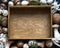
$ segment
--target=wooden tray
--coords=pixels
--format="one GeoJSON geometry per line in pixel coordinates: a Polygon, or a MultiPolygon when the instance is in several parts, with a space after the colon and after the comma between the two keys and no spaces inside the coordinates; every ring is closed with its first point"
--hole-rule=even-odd
{"type": "Polygon", "coordinates": [[[51,6],[12,6],[14,7],[9,7],[9,11],[8,24],[8,30],[9,28],[8,35],[9,39],[50,39],[52,34],[51,31],[52,20],[51,13],[51,6]]]}

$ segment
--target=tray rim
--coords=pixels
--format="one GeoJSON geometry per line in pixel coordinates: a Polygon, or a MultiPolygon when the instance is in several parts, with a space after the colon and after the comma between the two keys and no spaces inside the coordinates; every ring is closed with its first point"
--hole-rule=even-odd
{"type": "MultiPolygon", "coordinates": [[[[9,24],[10,26],[10,9],[13,8],[50,8],[50,12],[51,20],[51,26],[50,24],[51,28],[50,31],[51,29],[50,33],[51,31],[51,37],[49,38],[39,38],[42,39],[52,39],[52,18],[51,9],[51,5],[30,5],[28,6],[9,6],[8,9],[8,39],[10,40],[12,38],[9,38],[9,33],[10,29],[9,31],[10,27],[9,24]]],[[[15,40],[16,40],[16,39],[12,39],[15,40]]],[[[19,39],[17,39],[17,40],[18,40],[19,39]]]]}

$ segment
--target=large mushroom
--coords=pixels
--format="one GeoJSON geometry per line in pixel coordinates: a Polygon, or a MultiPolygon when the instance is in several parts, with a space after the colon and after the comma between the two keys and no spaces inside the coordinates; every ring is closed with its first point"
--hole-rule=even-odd
{"type": "Polygon", "coordinates": [[[56,24],[60,24],[60,14],[57,13],[53,15],[53,22],[56,24]]]}

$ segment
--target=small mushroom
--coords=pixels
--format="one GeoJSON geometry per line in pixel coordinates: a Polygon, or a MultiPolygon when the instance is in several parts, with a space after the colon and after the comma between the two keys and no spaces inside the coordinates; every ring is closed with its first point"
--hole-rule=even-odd
{"type": "Polygon", "coordinates": [[[28,44],[26,42],[23,46],[23,48],[29,48],[28,44]]]}
{"type": "Polygon", "coordinates": [[[28,5],[29,3],[29,1],[25,0],[23,0],[21,3],[21,5],[28,5]]]}
{"type": "Polygon", "coordinates": [[[49,41],[46,41],[46,47],[51,48],[53,44],[51,40],[47,40],[49,41]]]}
{"type": "Polygon", "coordinates": [[[44,42],[38,42],[38,46],[42,48],[44,48],[44,42]]]}
{"type": "Polygon", "coordinates": [[[7,34],[8,30],[7,28],[3,27],[2,29],[2,33],[7,34]]]}
{"type": "Polygon", "coordinates": [[[18,41],[17,46],[20,48],[22,48],[24,44],[22,41],[18,41]]]}
{"type": "Polygon", "coordinates": [[[14,6],[14,5],[13,1],[9,1],[8,4],[10,6],[14,6]]]}
{"type": "Polygon", "coordinates": [[[2,17],[1,24],[2,26],[6,26],[8,21],[7,22],[7,17],[2,17]]]}
{"type": "Polygon", "coordinates": [[[60,40],[59,42],[60,38],[60,31],[59,33],[60,26],[58,24],[54,24],[52,27],[54,28],[54,37],[56,41],[56,42],[60,43],[60,40]]]}
{"type": "Polygon", "coordinates": [[[16,4],[16,5],[20,5],[20,4],[19,0],[16,4]]]}
{"type": "Polygon", "coordinates": [[[28,42],[28,44],[30,47],[31,48],[38,48],[38,46],[37,41],[33,40],[32,40],[28,42]]]}
{"type": "Polygon", "coordinates": [[[0,36],[0,41],[4,42],[4,44],[7,40],[7,34],[5,34],[1,33],[0,36]]]}
{"type": "Polygon", "coordinates": [[[8,16],[8,11],[7,10],[3,10],[2,14],[3,12],[3,16],[8,16]]]}
{"type": "Polygon", "coordinates": [[[2,10],[7,8],[7,6],[3,3],[0,4],[0,9],[2,9],[2,10]]]}
{"type": "Polygon", "coordinates": [[[2,40],[4,43],[8,41],[7,36],[7,34],[3,34],[2,40]]]}

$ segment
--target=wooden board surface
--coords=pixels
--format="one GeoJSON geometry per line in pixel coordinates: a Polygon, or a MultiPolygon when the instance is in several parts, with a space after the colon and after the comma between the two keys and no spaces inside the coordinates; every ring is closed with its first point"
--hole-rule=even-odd
{"type": "Polygon", "coordinates": [[[45,9],[47,8],[10,8],[10,14],[9,27],[9,39],[38,39],[51,38],[51,17],[50,12],[51,14],[50,9],[50,8],[45,9]]]}

